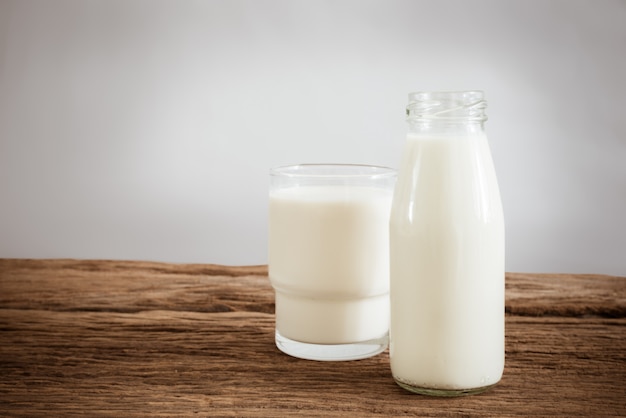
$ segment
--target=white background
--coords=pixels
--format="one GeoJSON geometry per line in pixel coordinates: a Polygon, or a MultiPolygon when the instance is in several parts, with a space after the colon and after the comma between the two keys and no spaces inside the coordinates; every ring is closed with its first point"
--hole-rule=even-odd
{"type": "Polygon", "coordinates": [[[266,264],[268,170],[271,166],[304,162],[346,162],[398,166],[405,137],[404,109],[410,90],[484,89],[489,103],[487,129],[500,184],[507,223],[507,271],[626,274],[626,2],[622,0],[440,1],[274,1],[0,0],[0,257],[59,257],[237,264],[266,264]]]}

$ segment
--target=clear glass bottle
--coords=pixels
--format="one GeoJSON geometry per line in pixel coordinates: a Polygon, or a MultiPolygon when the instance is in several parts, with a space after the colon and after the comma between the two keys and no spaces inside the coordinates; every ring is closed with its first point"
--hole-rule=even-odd
{"type": "Polygon", "coordinates": [[[390,226],[390,360],[393,377],[400,386],[415,393],[443,396],[457,396],[481,392],[496,384],[501,378],[504,366],[504,219],[496,175],[484,128],[486,103],[482,91],[462,91],[458,92],[419,92],[410,94],[407,109],[408,134],[393,199],[390,226]]]}

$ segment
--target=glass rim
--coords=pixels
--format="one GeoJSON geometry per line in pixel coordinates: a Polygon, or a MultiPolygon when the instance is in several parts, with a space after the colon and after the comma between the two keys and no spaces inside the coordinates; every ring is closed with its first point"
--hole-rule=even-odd
{"type": "Polygon", "coordinates": [[[389,167],[378,165],[339,163],[302,163],[300,164],[286,165],[275,167],[270,169],[270,176],[279,176],[293,178],[392,178],[397,176],[397,170],[389,167]]]}

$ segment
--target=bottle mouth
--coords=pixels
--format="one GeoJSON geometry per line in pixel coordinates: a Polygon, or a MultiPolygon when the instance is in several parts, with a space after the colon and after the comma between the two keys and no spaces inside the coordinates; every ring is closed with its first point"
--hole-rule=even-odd
{"type": "Polygon", "coordinates": [[[406,108],[406,116],[408,121],[433,121],[437,120],[446,121],[464,121],[483,122],[487,120],[485,112],[487,104],[484,98],[484,93],[479,90],[474,90],[470,91],[442,91],[426,92],[424,91],[409,93],[409,102],[406,108]]]}

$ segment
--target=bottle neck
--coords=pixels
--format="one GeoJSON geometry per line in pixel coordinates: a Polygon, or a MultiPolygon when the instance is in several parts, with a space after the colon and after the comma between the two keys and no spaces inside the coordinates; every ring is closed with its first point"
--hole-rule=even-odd
{"type": "Polygon", "coordinates": [[[484,133],[484,123],[487,119],[485,114],[486,102],[481,91],[454,91],[452,92],[418,92],[409,94],[409,103],[406,109],[406,117],[408,125],[409,133],[435,135],[472,135],[484,133]]]}
{"type": "Polygon", "coordinates": [[[443,121],[439,120],[421,120],[407,120],[409,134],[420,135],[476,135],[484,133],[484,121],[450,120],[443,121]]]}

